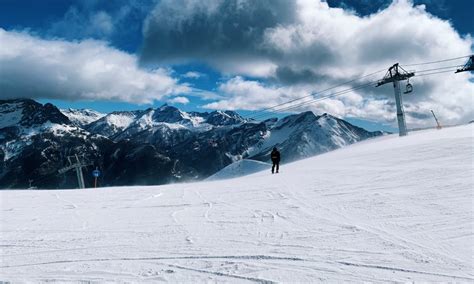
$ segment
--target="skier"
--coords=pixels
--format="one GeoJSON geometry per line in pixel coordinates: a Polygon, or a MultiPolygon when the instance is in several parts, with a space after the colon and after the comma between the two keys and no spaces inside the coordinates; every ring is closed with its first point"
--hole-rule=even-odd
{"type": "Polygon", "coordinates": [[[280,172],[279,171],[280,153],[277,149],[278,148],[274,147],[272,152],[271,153],[271,159],[273,164],[272,167],[272,174],[274,173],[275,167],[276,165],[276,173],[280,172]]]}

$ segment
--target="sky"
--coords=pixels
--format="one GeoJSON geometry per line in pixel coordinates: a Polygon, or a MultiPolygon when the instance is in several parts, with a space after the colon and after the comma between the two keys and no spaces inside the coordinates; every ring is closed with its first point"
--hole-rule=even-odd
{"type": "MultiPolygon", "coordinates": [[[[474,120],[474,76],[468,72],[454,74],[453,70],[466,63],[468,56],[474,53],[472,19],[470,14],[474,9],[474,0],[292,0],[112,0],[0,0],[0,99],[30,98],[43,102],[51,102],[62,108],[91,108],[102,112],[142,109],[168,103],[186,111],[235,110],[247,117],[262,119],[310,110],[318,114],[329,113],[371,130],[379,129],[392,131],[396,129],[396,113],[392,85],[374,87],[376,81],[384,76],[388,67],[398,62],[407,70],[419,75],[412,78],[413,92],[403,96],[408,128],[432,126],[434,122],[430,110],[434,110],[442,124],[457,124],[474,120]],[[421,65],[414,64],[444,60],[453,60],[421,65]],[[433,74],[440,70],[449,72],[433,74]]],[[[407,82],[400,82],[404,89],[407,82]]]]}

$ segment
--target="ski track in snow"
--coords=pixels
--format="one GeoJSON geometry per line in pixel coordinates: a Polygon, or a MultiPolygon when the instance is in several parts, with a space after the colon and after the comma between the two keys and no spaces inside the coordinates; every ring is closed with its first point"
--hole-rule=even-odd
{"type": "Polygon", "coordinates": [[[64,282],[83,281],[251,282],[256,283],[341,281],[378,283],[419,281],[474,282],[473,251],[474,236],[473,229],[474,148],[473,125],[444,129],[413,132],[407,137],[386,136],[359,143],[319,156],[282,166],[283,173],[271,175],[268,170],[243,177],[219,181],[149,187],[129,187],[55,191],[0,191],[0,281],[64,282]]]}

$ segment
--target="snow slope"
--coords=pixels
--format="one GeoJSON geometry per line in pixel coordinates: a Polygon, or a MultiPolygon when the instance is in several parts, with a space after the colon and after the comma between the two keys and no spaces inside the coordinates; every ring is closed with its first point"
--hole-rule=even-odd
{"type": "Polygon", "coordinates": [[[208,181],[226,179],[240,177],[261,171],[270,169],[272,165],[271,164],[259,161],[247,159],[243,159],[233,163],[227,166],[218,172],[211,176],[206,179],[208,181]]]}
{"type": "Polygon", "coordinates": [[[267,171],[229,180],[150,187],[132,187],[53,191],[1,191],[0,240],[1,257],[0,280],[59,281],[96,281],[245,282],[269,283],[274,282],[358,282],[419,281],[474,282],[473,252],[474,124],[459,127],[413,132],[402,138],[391,135],[364,141],[318,156],[282,166],[282,174],[272,175],[267,171]]]}
{"type": "Polygon", "coordinates": [[[82,127],[95,121],[105,116],[106,116],[106,114],[98,112],[94,110],[88,109],[75,109],[69,108],[67,109],[61,109],[61,112],[68,117],[70,121],[74,123],[75,125],[80,126],[82,127]]]}
{"type": "Polygon", "coordinates": [[[13,102],[11,103],[6,103],[0,104],[0,115],[2,119],[0,121],[0,129],[7,127],[16,126],[21,121],[22,117],[22,104],[18,102],[13,102]]]}

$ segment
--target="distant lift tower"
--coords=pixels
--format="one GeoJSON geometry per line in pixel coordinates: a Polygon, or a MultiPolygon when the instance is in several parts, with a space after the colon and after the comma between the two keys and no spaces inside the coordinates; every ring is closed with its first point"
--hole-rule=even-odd
{"type": "Polygon", "coordinates": [[[442,128],[433,110],[431,110],[431,112],[437,124],[437,129],[441,129],[442,128]]]}
{"type": "Polygon", "coordinates": [[[85,188],[84,178],[83,177],[82,168],[91,165],[91,163],[89,163],[81,162],[77,154],[76,155],[67,157],[69,164],[69,165],[63,168],[58,171],[61,175],[62,174],[70,170],[75,169],[77,177],[78,183],[79,188],[81,189],[85,188]]]}
{"type": "Polygon", "coordinates": [[[474,71],[474,55],[471,55],[468,60],[468,61],[462,68],[458,69],[457,69],[455,73],[458,73],[468,71],[474,71]]]}
{"type": "Polygon", "coordinates": [[[400,87],[400,81],[407,80],[415,75],[414,72],[408,72],[401,67],[397,63],[390,67],[384,78],[378,81],[376,87],[392,82],[394,87],[396,105],[397,109],[397,117],[399,129],[399,136],[407,136],[407,130],[405,120],[403,105],[402,97],[400,87]]]}

